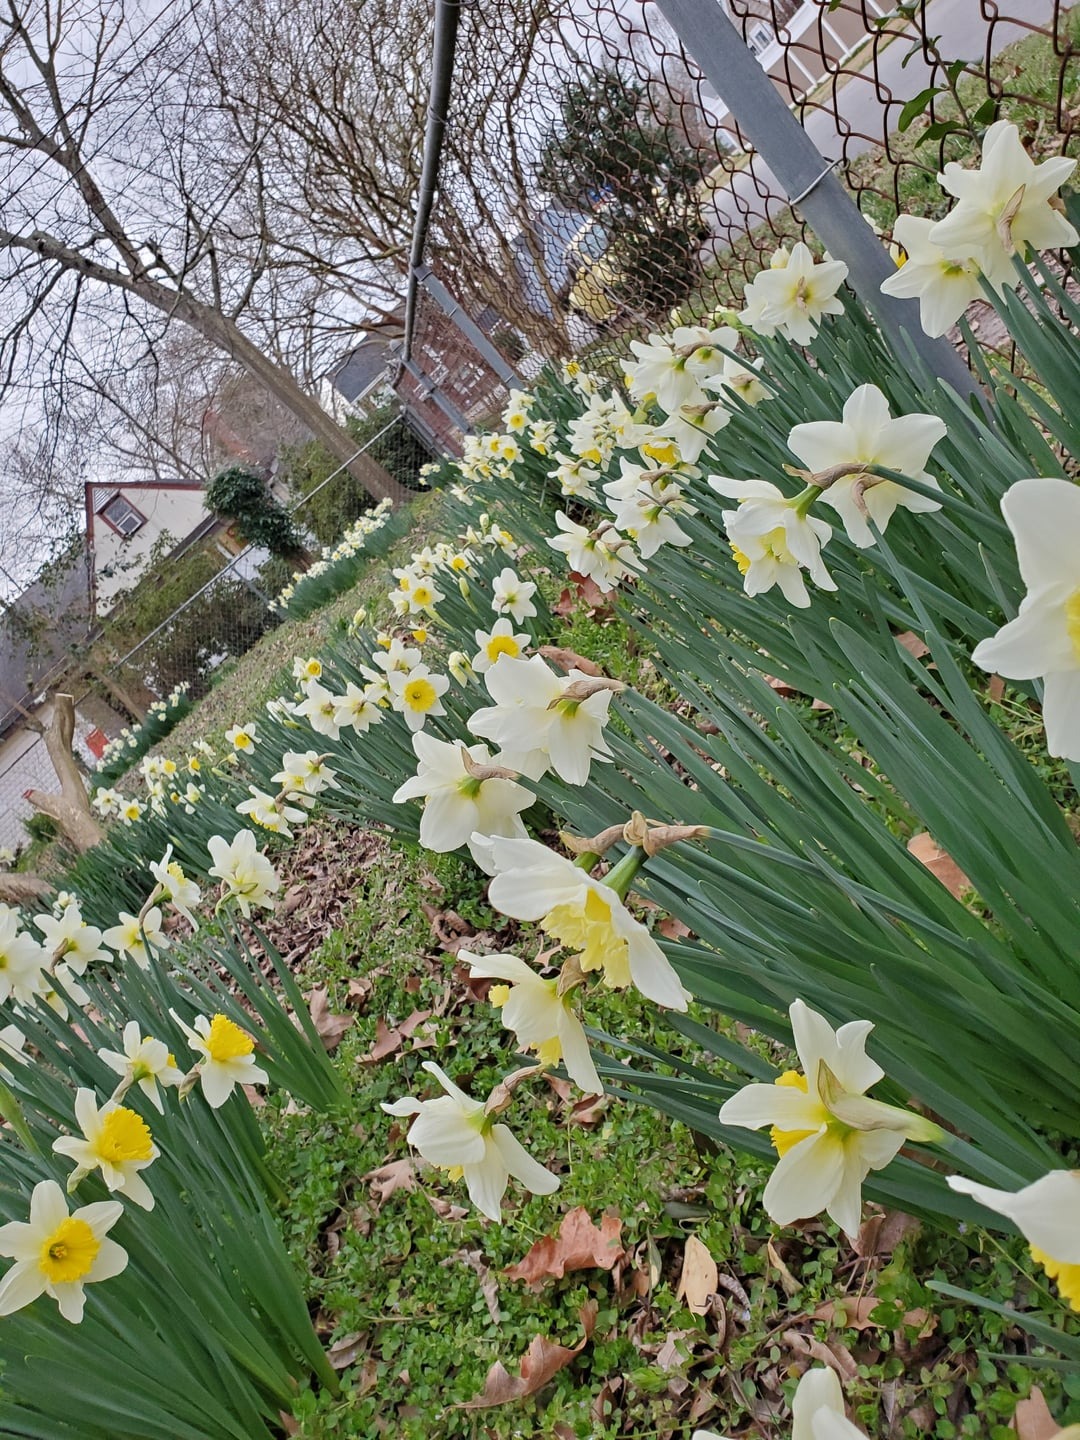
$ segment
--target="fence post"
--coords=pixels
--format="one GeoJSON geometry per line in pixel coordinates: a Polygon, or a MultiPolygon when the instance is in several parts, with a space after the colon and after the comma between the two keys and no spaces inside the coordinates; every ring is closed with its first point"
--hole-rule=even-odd
{"type": "Polygon", "coordinates": [[[717,0],[655,0],[659,8],[779,182],[793,206],[797,205],[830,254],[848,265],[850,283],[888,336],[899,343],[901,357],[911,347],[931,371],[963,396],[978,393],[975,378],[949,341],[927,337],[919,322],[915,300],[900,300],[880,294],[880,285],[894,270],[891,260],[826,160],[789,108],[717,0]]]}
{"type": "Polygon", "coordinates": [[[446,287],[434,274],[430,266],[425,263],[416,267],[414,274],[432,299],[468,341],[507,388],[522,388],[524,382],[493,343],[446,287]]]}
{"type": "Polygon", "coordinates": [[[469,421],[438,385],[413,359],[404,359],[401,367],[417,381],[420,391],[421,398],[430,398],[464,435],[468,435],[472,428],[469,421]]]}

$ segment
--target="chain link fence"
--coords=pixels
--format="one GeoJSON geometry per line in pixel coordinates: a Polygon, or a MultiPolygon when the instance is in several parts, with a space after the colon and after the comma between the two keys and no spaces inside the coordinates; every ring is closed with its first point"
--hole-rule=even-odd
{"type": "MultiPolygon", "coordinates": [[[[429,145],[437,146],[437,191],[414,253],[423,259],[526,377],[543,361],[579,352],[619,354],[629,339],[659,325],[675,306],[701,312],[738,303],[744,285],[780,244],[804,235],[802,217],[662,12],[664,0],[509,0],[455,8],[456,39],[440,125],[429,126],[429,145]]],[[[887,232],[899,209],[938,216],[945,204],[935,176],[947,160],[971,160],[984,127],[999,116],[1013,120],[1036,155],[1075,151],[1080,89],[1076,44],[1080,16],[1053,0],[909,0],[891,9],[878,0],[723,0],[723,8],[775,88],[853,196],[867,221],[887,232]]],[[[404,351],[431,377],[460,369],[461,337],[447,341],[443,319],[419,290],[404,351]]],[[[474,415],[451,383],[448,396],[467,419],[474,415]]]]}
{"type": "MultiPolygon", "coordinates": [[[[210,690],[223,665],[247,652],[267,630],[282,622],[272,603],[293,574],[291,566],[256,547],[246,546],[230,558],[212,578],[109,666],[109,678],[142,704],[183,684],[194,700],[210,690]]],[[[293,497],[289,509],[312,554],[333,546],[349,526],[372,506],[371,498],[344,464],[333,467],[319,447],[305,446],[285,455],[275,485],[293,497]]],[[[397,409],[354,424],[358,439],[357,454],[367,454],[408,487],[417,487],[420,467],[433,458],[432,449],[397,409]]]]}

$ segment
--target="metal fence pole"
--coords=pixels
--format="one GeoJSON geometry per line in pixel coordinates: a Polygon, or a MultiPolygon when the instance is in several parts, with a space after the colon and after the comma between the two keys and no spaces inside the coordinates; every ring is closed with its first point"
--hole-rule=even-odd
{"type": "Polygon", "coordinates": [[[441,389],[413,359],[404,359],[402,363],[403,369],[413,377],[419,385],[421,398],[432,400],[464,435],[469,434],[472,428],[468,419],[441,389]]]}
{"type": "Polygon", "coordinates": [[[493,343],[446,287],[434,274],[430,266],[426,263],[416,267],[414,274],[432,299],[457,328],[507,388],[523,388],[523,381],[493,343]]]}
{"type": "Polygon", "coordinates": [[[880,284],[894,269],[887,252],[833,172],[833,164],[825,159],[794,115],[717,0],[655,0],[659,8],[789,197],[833,257],[848,264],[850,284],[873,314],[884,332],[899,343],[901,356],[913,348],[930,370],[962,395],[978,392],[971,373],[949,341],[927,337],[920,326],[915,300],[900,300],[880,294],[880,284]]]}

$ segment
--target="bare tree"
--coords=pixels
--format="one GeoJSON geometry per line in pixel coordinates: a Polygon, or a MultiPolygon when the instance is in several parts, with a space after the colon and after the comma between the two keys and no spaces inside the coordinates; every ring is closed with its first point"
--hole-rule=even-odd
{"type": "Polygon", "coordinates": [[[124,10],[124,0],[3,0],[0,28],[0,239],[7,263],[0,275],[0,305],[9,319],[0,335],[0,386],[9,397],[29,398],[50,387],[61,410],[89,376],[136,365],[155,353],[172,324],[187,326],[281,402],[375,497],[404,495],[397,482],[366,456],[355,456],[355,443],[300,381],[312,378],[323,330],[356,328],[339,291],[333,258],[323,266],[314,248],[304,255],[288,239],[280,245],[273,225],[284,213],[262,153],[278,117],[272,110],[209,104],[201,58],[207,52],[206,16],[194,6],[167,6],[155,18],[124,10]]]}

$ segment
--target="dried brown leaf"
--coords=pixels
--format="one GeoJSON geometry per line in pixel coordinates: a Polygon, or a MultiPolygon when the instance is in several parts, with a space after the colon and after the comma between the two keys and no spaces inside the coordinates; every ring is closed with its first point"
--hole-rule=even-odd
{"type": "Polygon", "coordinates": [[[379,1209],[394,1194],[399,1190],[412,1191],[417,1188],[415,1167],[412,1159],[402,1159],[389,1162],[360,1177],[362,1181],[370,1183],[373,1197],[379,1209]]]}
{"type": "Polygon", "coordinates": [[[1035,1386],[1027,1398],[1020,1400],[1017,1404],[1012,1423],[1020,1440],[1052,1440],[1061,1433],[1050,1412],[1041,1389],[1035,1386]]]}
{"type": "Polygon", "coordinates": [[[920,659],[929,653],[929,648],[922,638],[912,631],[908,630],[895,635],[896,642],[916,659],[920,659]]]}
{"type": "Polygon", "coordinates": [[[342,1337],[327,1350],[327,1358],[331,1366],[336,1370],[343,1370],[354,1364],[367,1347],[368,1336],[366,1332],[356,1332],[342,1337]]]}
{"type": "Polygon", "coordinates": [[[621,1241],[622,1220],[616,1215],[604,1214],[598,1226],[592,1222],[585,1207],[577,1207],[564,1215],[556,1236],[547,1236],[533,1244],[522,1260],[504,1272],[510,1280],[522,1280],[538,1288],[547,1278],[560,1278],[570,1271],[595,1268],[609,1271],[627,1256],[621,1241]]]}
{"type": "Polygon", "coordinates": [[[331,1051],[339,1044],[343,1036],[354,1022],[355,1017],[351,1015],[335,1014],[329,1010],[328,993],[325,985],[312,989],[307,996],[312,1020],[316,1030],[326,1050],[331,1051]]]}
{"type": "Polygon", "coordinates": [[[689,1235],[685,1243],[682,1267],[676,1298],[684,1299],[688,1309],[695,1314],[704,1315],[709,1312],[711,1299],[717,1290],[718,1280],[718,1268],[706,1246],[696,1235],[689,1235]]]}
{"type": "Polygon", "coordinates": [[[500,1360],[490,1367],[481,1394],[455,1408],[476,1409],[505,1404],[525,1397],[538,1391],[563,1368],[572,1362],[589,1341],[595,1324],[597,1308],[596,1302],[589,1302],[582,1310],[582,1322],[586,1333],[576,1346],[566,1347],[552,1341],[546,1336],[534,1336],[519,1364],[517,1375],[512,1377],[500,1360]]]}

